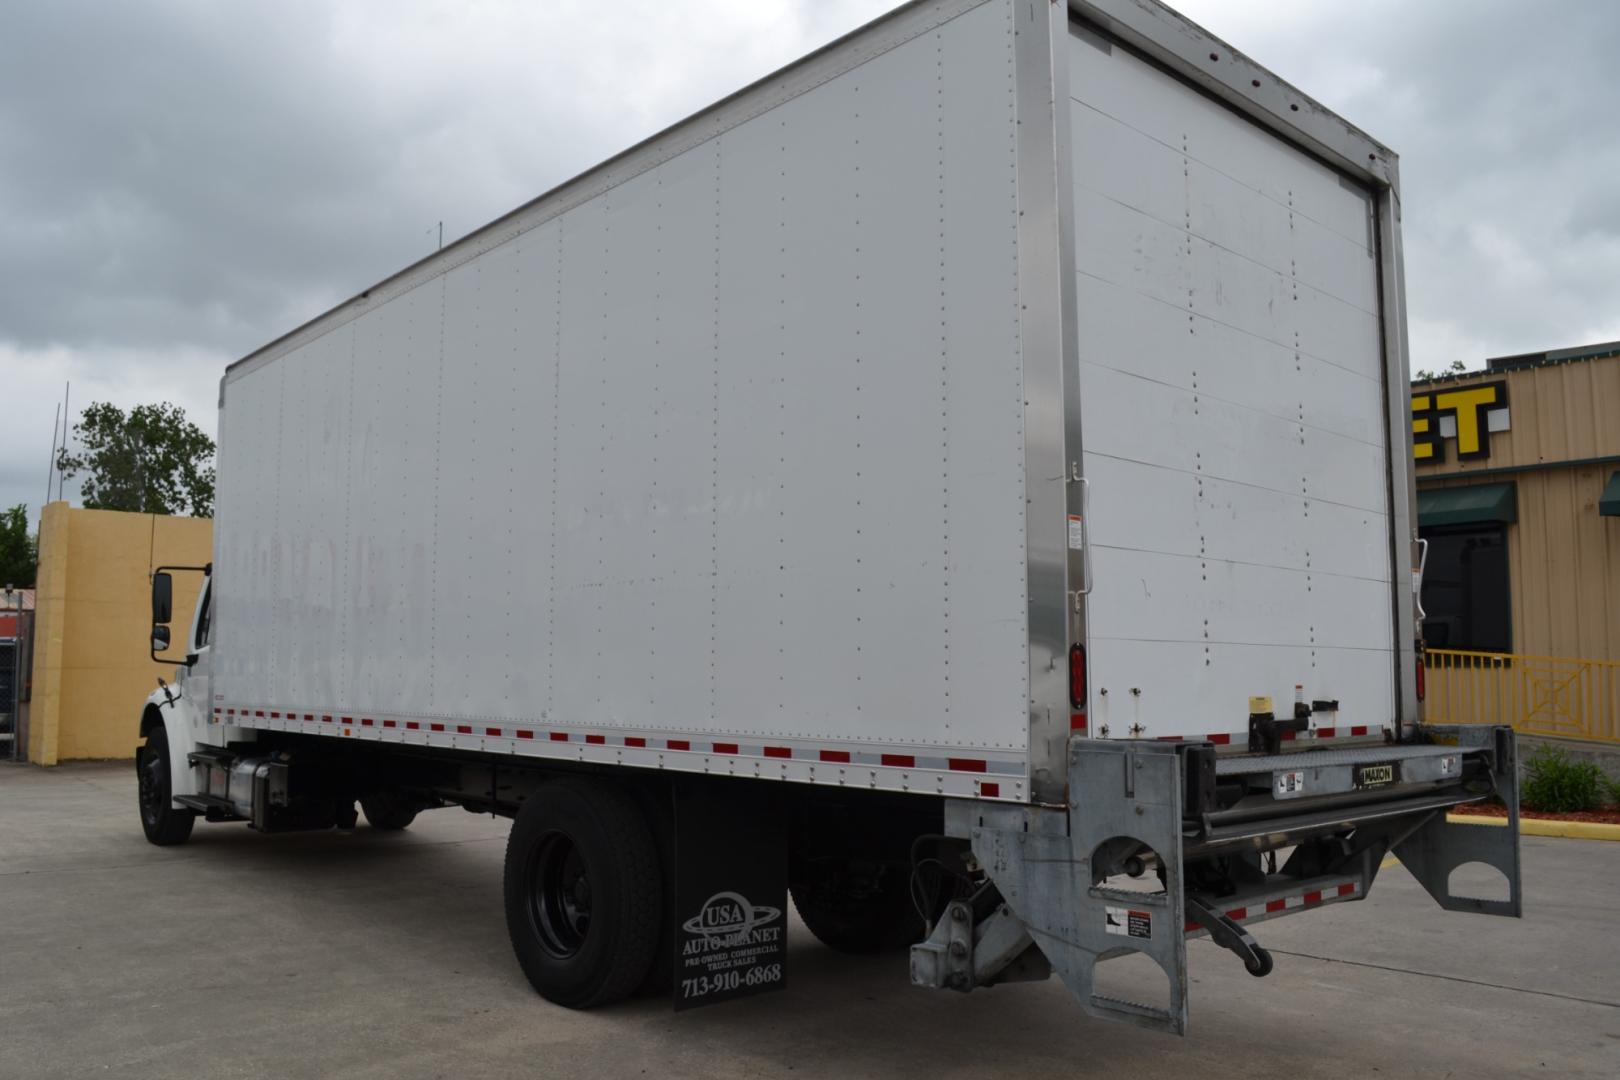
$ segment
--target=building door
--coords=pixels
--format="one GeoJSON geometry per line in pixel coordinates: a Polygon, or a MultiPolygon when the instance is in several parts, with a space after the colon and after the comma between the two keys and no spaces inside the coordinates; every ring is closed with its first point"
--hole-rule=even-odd
{"type": "Polygon", "coordinates": [[[1421,534],[1430,544],[1423,582],[1422,605],[1426,616],[1423,625],[1425,645],[1433,648],[1505,652],[1512,651],[1508,564],[1505,530],[1500,524],[1424,529],[1421,534]]]}

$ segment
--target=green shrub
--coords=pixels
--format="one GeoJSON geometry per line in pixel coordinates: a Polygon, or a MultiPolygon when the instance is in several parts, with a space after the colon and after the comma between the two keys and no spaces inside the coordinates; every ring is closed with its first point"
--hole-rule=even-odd
{"type": "Polygon", "coordinates": [[[1527,761],[1521,791],[1521,804],[1526,808],[1545,812],[1566,813],[1595,810],[1613,790],[1613,785],[1598,766],[1591,762],[1571,758],[1562,751],[1544,744],[1527,761]]]}
{"type": "Polygon", "coordinates": [[[1620,806],[1620,779],[1608,779],[1608,801],[1612,804],[1620,806]]]}

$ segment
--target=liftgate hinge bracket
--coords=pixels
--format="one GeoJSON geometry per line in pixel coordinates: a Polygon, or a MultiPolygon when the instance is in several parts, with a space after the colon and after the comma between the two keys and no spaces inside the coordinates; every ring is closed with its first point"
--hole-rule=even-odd
{"type": "Polygon", "coordinates": [[[961,900],[951,902],[925,941],[911,947],[912,981],[914,985],[965,991],[999,982],[1047,979],[1052,971],[1022,923],[1004,904],[983,921],[975,925],[972,902],[961,900]]]}

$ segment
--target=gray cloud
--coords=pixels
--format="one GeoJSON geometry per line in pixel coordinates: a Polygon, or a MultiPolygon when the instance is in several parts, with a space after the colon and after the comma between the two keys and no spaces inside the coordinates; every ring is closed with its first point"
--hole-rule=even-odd
{"type": "MultiPolygon", "coordinates": [[[[226,363],[431,250],[438,220],[451,239],[889,7],[887,0],[718,0],[605,4],[584,0],[456,5],[415,0],[93,3],[61,1],[9,7],[0,43],[0,506],[41,502],[53,404],[71,377],[75,402],[175,400],[210,430],[218,375],[226,363]]],[[[1619,97],[1620,10],[1601,0],[1565,0],[1552,10],[1502,0],[1280,4],[1275,0],[1182,0],[1183,11],[1401,152],[1414,365],[1426,367],[1619,336],[1620,135],[1610,113],[1619,97]]]]}
{"type": "Polygon", "coordinates": [[[0,404],[18,411],[0,422],[0,505],[42,502],[52,408],[71,378],[75,410],[90,400],[175,401],[211,431],[217,378],[226,363],[432,250],[440,220],[450,240],[879,12],[882,0],[601,4],[578,0],[457,6],[401,0],[218,4],[187,0],[109,4],[64,1],[10,8],[0,43],[0,375],[0,404]]]}

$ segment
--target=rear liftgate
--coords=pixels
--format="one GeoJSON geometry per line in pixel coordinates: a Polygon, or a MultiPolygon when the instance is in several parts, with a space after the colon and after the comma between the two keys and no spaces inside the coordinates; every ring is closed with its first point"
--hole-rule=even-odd
{"type": "Polygon", "coordinates": [[[979,898],[952,902],[925,941],[912,949],[913,983],[963,990],[1056,973],[1092,1015],[1184,1035],[1188,1018],[1186,938],[1204,933],[1239,956],[1252,975],[1267,975],[1273,961],[1246,929],[1255,922],[1330,903],[1365,898],[1386,854],[1392,852],[1444,909],[1519,917],[1521,911],[1515,742],[1510,727],[1460,727],[1457,745],[1416,744],[1218,758],[1210,745],[1073,739],[1068,750],[1068,808],[1024,807],[952,799],[946,807],[946,834],[968,843],[970,865],[989,879],[979,898]],[[1169,977],[1168,1008],[1105,997],[1097,991],[1097,964],[1133,952],[1148,954],[1169,977]],[[1501,872],[1508,884],[1507,900],[1482,900],[1451,893],[1451,871],[1466,863],[1483,863],[1501,872]],[[1447,810],[1495,796],[1509,807],[1507,828],[1451,823],[1447,810]]]}

